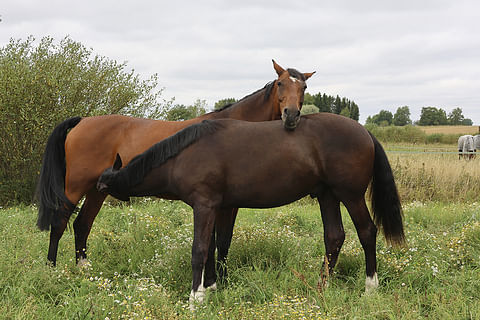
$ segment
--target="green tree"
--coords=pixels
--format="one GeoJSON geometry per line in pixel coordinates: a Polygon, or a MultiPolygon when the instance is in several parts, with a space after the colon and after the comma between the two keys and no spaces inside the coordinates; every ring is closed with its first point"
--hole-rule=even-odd
{"type": "Polygon", "coordinates": [[[340,115],[347,117],[350,117],[350,112],[348,108],[347,107],[343,109],[342,110],[340,113],[340,115]]]}
{"type": "Polygon", "coordinates": [[[413,124],[410,118],[410,111],[408,106],[398,107],[393,117],[393,124],[396,126],[404,126],[409,124],[413,124]]]}
{"type": "Polygon", "coordinates": [[[420,118],[418,122],[419,125],[447,125],[448,123],[446,113],[443,109],[434,107],[423,107],[421,111],[421,114],[420,118]]]}
{"type": "Polygon", "coordinates": [[[462,125],[465,118],[463,114],[463,112],[461,108],[457,107],[450,112],[447,118],[448,122],[448,124],[453,125],[462,125]]]}
{"type": "Polygon", "coordinates": [[[349,101],[347,107],[349,111],[349,117],[354,120],[358,121],[359,119],[359,109],[358,105],[354,102],[353,101],[349,101]]]}
{"type": "Polygon", "coordinates": [[[37,45],[33,36],[23,40],[12,40],[4,47],[0,49],[0,204],[6,204],[20,201],[25,202],[31,201],[47,138],[55,126],[62,121],[73,116],[89,116],[116,113],[144,117],[159,117],[161,109],[169,103],[161,100],[162,90],[157,89],[157,75],[143,81],[133,71],[125,71],[126,65],[94,54],[93,51],[67,37],[57,43],[50,37],[42,38],[37,45]]]}
{"type": "Polygon", "coordinates": [[[324,112],[340,114],[347,115],[351,118],[357,121],[359,120],[359,110],[358,105],[344,97],[342,99],[337,95],[336,97],[322,94],[320,92],[315,94],[305,93],[304,100],[304,105],[313,105],[317,107],[319,112],[324,112]]]}
{"type": "Polygon", "coordinates": [[[382,126],[386,126],[391,125],[393,120],[393,116],[391,112],[386,110],[381,110],[378,114],[371,116],[367,117],[366,122],[366,124],[374,124],[382,126]]]}
{"type": "Polygon", "coordinates": [[[333,103],[333,105],[332,112],[336,114],[340,114],[340,113],[345,106],[342,103],[342,99],[337,95],[333,103]]]}
{"type": "Polygon", "coordinates": [[[314,96],[307,92],[304,95],[304,105],[315,105],[315,100],[314,96]]]}
{"type": "Polygon", "coordinates": [[[227,98],[217,101],[214,105],[214,110],[218,110],[222,108],[227,105],[232,104],[237,102],[238,100],[234,98],[227,98]]]}
{"type": "Polygon", "coordinates": [[[170,108],[165,110],[163,118],[169,121],[181,121],[190,119],[195,118],[206,113],[206,101],[204,100],[197,99],[193,105],[187,106],[181,104],[177,104],[170,108]]]}

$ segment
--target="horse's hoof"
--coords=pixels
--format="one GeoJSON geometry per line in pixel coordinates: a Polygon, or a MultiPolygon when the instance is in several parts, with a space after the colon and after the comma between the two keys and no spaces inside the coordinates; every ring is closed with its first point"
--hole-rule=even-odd
{"type": "Polygon", "coordinates": [[[192,290],[190,295],[189,302],[189,308],[191,312],[195,311],[195,308],[197,304],[202,304],[205,298],[205,290],[203,287],[203,290],[199,290],[195,292],[192,290]]]}
{"type": "Polygon", "coordinates": [[[378,287],[379,286],[377,272],[376,274],[376,271],[372,277],[366,277],[365,286],[365,294],[371,294],[369,293],[375,292],[378,287]]]}
{"type": "Polygon", "coordinates": [[[77,264],[77,267],[82,270],[87,270],[91,267],[91,263],[86,259],[80,259],[77,264]]]}
{"type": "Polygon", "coordinates": [[[217,289],[217,286],[216,282],[214,283],[205,289],[209,290],[214,291],[218,290],[217,289]]]}

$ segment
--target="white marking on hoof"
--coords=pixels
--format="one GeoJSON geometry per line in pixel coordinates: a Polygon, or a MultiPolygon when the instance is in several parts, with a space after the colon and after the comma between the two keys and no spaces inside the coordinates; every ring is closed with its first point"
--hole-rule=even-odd
{"type": "Polygon", "coordinates": [[[83,270],[88,270],[91,266],[91,264],[89,260],[85,259],[80,259],[77,264],[77,267],[83,270]]]}
{"type": "MultiPolygon", "coordinates": [[[[202,274],[201,282],[198,288],[197,287],[197,291],[193,291],[193,288],[192,290],[189,299],[189,308],[191,312],[195,311],[195,304],[199,304],[203,303],[205,297],[205,293],[206,289],[203,284],[204,282],[204,269],[203,269],[201,274],[202,274]]],[[[215,285],[216,287],[216,282],[215,285]]]]}
{"type": "Polygon", "coordinates": [[[378,281],[378,277],[376,271],[373,276],[374,277],[366,277],[365,286],[365,293],[367,294],[375,291],[376,287],[377,289],[379,284],[378,281]]]}
{"type": "Polygon", "coordinates": [[[216,282],[214,283],[210,286],[206,288],[207,290],[216,291],[217,289],[217,287],[216,282]]]}
{"type": "Polygon", "coordinates": [[[192,289],[189,299],[189,308],[191,311],[195,311],[195,305],[203,303],[205,296],[205,289],[202,285],[201,288],[200,286],[196,292],[195,293],[192,289]]]}

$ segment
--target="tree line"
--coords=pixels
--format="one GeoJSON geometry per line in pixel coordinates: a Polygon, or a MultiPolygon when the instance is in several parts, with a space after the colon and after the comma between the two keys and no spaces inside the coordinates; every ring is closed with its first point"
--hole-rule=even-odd
{"type": "MultiPolygon", "coordinates": [[[[359,107],[355,102],[343,97],[342,99],[338,96],[331,96],[324,93],[311,94],[307,92],[304,97],[304,103],[302,109],[302,114],[307,114],[321,112],[326,112],[338,114],[351,118],[357,121],[359,120],[359,107]]],[[[171,121],[178,121],[191,119],[207,112],[208,108],[206,101],[198,99],[191,105],[175,104],[163,111],[162,118],[171,121]]],[[[238,102],[238,99],[234,98],[223,98],[214,103],[213,109],[218,110],[230,104],[238,102]]]]}
{"type": "Polygon", "coordinates": [[[421,111],[420,119],[414,122],[413,123],[410,117],[410,111],[408,106],[398,107],[394,115],[389,110],[382,110],[377,114],[367,117],[366,121],[366,125],[372,124],[382,126],[390,126],[388,125],[403,126],[411,124],[424,126],[431,125],[464,125],[469,126],[473,125],[473,121],[463,115],[463,110],[459,107],[454,108],[447,116],[446,111],[441,108],[431,107],[423,107],[421,111]]]}

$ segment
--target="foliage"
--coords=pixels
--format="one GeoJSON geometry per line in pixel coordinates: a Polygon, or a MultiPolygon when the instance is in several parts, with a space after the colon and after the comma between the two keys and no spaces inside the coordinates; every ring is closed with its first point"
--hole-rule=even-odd
{"type": "Polygon", "coordinates": [[[446,113],[443,109],[434,107],[423,107],[421,111],[421,114],[419,122],[418,120],[418,125],[444,125],[448,124],[446,113]]]}
{"type": "Polygon", "coordinates": [[[234,98],[227,98],[217,101],[214,105],[214,110],[218,110],[222,108],[227,105],[232,104],[237,102],[238,100],[234,98]]]}
{"type": "Polygon", "coordinates": [[[303,106],[301,110],[301,114],[304,115],[316,113],[320,112],[319,111],[318,107],[312,104],[303,105],[303,106]]]}
{"type": "Polygon", "coordinates": [[[308,105],[309,104],[315,105],[319,110],[319,112],[326,112],[345,115],[357,121],[359,120],[359,107],[355,102],[351,101],[345,97],[341,98],[337,95],[336,97],[323,94],[319,93],[313,94],[313,95],[307,92],[304,97],[304,104],[308,105]]]}
{"type": "Polygon", "coordinates": [[[263,210],[242,209],[238,216],[228,260],[229,279],[214,292],[208,292],[206,302],[193,313],[188,310],[191,276],[192,213],[190,208],[180,202],[142,200],[135,205],[104,206],[93,227],[89,241],[90,268],[78,269],[74,262],[74,239],[71,232],[66,232],[60,244],[57,268],[50,268],[45,264],[49,233],[38,232],[35,227],[36,208],[23,206],[0,210],[0,231],[4,236],[0,250],[0,300],[0,314],[7,319],[272,319],[480,319],[480,224],[478,220],[478,204],[455,204],[404,202],[404,217],[408,246],[397,250],[386,246],[380,234],[377,243],[378,274],[380,285],[378,291],[369,295],[364,294],[365,272],[363,251],[351,219],[342,206],[342,215],[346,236],[335,271],[326,288],[317,287],[324,254],[322,225],[318,204],[305,200],[280,208],[263,210]]]}
{"type": "Polygon", "coordinates": [[[115,113],[143,117],[158,117],[166,101],[160,101],[162,90],[157,90],[157,75],[143,81],[133,71],[126,71],[126,64],[93,54],[93,51],[67,37],[58,44],[50,37],[42,38],[37,45],[33,36],[25,40],[10,40],[9,44],[0,49],[0,134],[2,138],[0,144],[0,204],[22,201],[27,202],[31,201],[34,187],[46,141],[53,128],[62,121],[73,116],[90,116],[115,113]]]}
{"type": "Polygon", "coordinates": [[[207,106],[206,105],[206,101],[204,100],[197,99],[193,105],[186,106],[182,104],[177,104],[169,108],[164,109],[163,114],[163,119],[170,121],[181,121],[195,118],[202,115],[206,113],[207,106]]]}
{"type": "Polygon", "coordinates": [[[371,123],[364,126],[371,132],[382,142],[395,143],[401,142],[417,144],[431,144],[435,143],[450,144],[456,144],[457,141],[460,134],[448,134],[438,133],[426,134],[420,127],[411,125],[401,126],[379,126],[371,123]]]}
{"type": "Polygon", "coordinates": [[[410,118],[410,111],[408,106],[398,107],[393,117],[393,122],[392,120],[393,125],[398,126],[403,126],[407,125],[412,124],[412,122],[410,118]]]}
{"type": "Polygon", "coordinates": [[[463,112],[461,108],[457,107],[452,110],[449,114],[447,119],[449,125],[472,125],[473,121],[464,117],[463,112]]]}
{"type": "Polygon", "coordinates": [[[385,146],[390,160],[396,181],[401,197],[405,201],[433,201],[456,202],[462,203],[476,201],[480,192],[480,173],[477,169],[479,159],[468,161],[458,158],[455,144],[431,147],[406,145],[388,145],[385,146]]]}
{"type": "Polygon", "coordinates": [[[391,125],[393,120],[393,116],[391,112],[386,110],[381,110],[379,113],[373,116],[368,116],[366,120],[366,124],[375,124],[381,126],[386,126],[391,125]]]}

